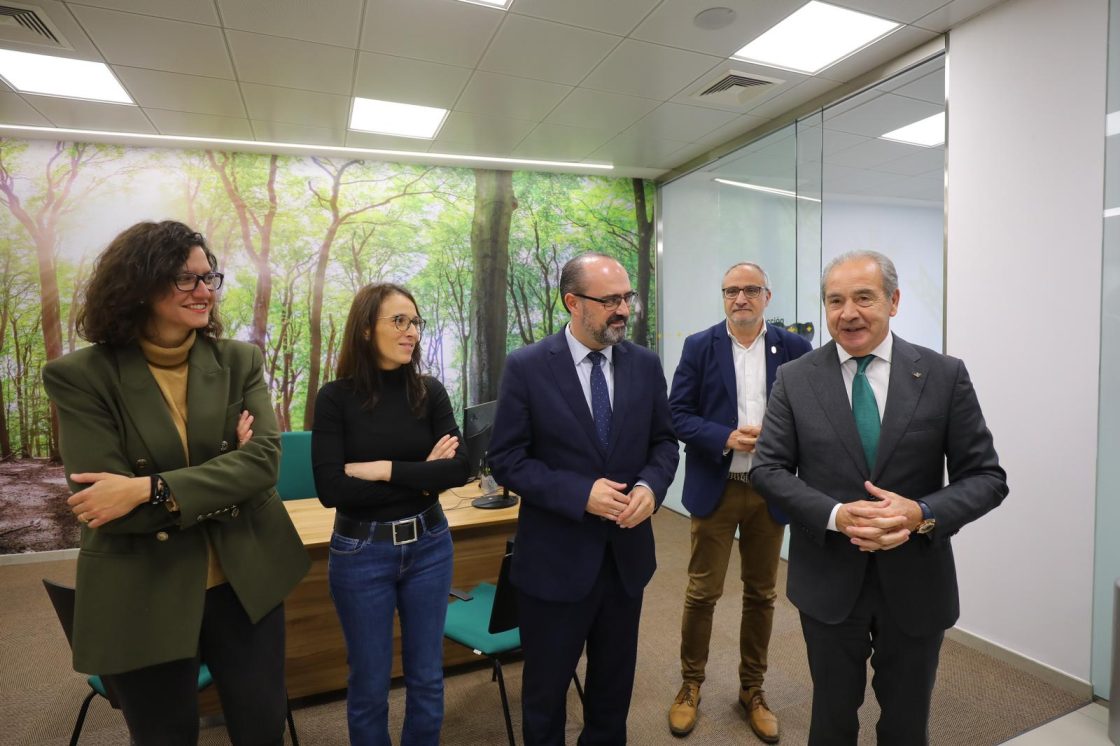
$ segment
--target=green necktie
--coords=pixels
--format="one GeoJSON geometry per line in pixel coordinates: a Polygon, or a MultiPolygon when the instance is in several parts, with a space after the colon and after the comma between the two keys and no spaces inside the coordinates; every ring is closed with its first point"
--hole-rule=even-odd
{"type": "Polygon", "coordinates": [[[871,386],[865,374],[865,370],[875,356],[867,355],[854,358],[857,362],[857,371],[853,380],[851,396],[853,415],[867,461],[869,469],[873,469],[876,459],[880,430],[880,420],[878,406],[871,386]]]}

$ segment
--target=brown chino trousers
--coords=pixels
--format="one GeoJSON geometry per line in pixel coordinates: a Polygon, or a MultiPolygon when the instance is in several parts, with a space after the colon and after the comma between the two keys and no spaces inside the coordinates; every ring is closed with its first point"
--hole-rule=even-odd
{"type": "Polygon", "coordinates": [[[712,514],[703,518],[691,517],[691,554],[688,571],[689,576],[682,622],[681,660],[683,681],[700,684],[704,681],[715,605],[722,594],[736,528],[740,534],[739,544],[743,590],[740,636],[740,681],[744,689],[761,688],[767,667],[767,653],[773,622],[777,566],[785,527],[772,520],[762,496],[746,483],[728,480],[720,503],[712,514]]]}

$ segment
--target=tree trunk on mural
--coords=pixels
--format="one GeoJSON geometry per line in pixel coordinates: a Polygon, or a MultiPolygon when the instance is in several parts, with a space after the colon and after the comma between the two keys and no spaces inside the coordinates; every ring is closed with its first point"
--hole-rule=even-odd
{"type": "Polygon", "coordinates": [[[640,313],[635,314],[632,335],[633,341],[640,346],[649,347],[649,327],[650,291],[652,263],[651,250],[653,235],[653,224],[647,209],[644,180],[639,178],[632,179],[637,229],[638,228],[637,252],[638,284],[637,290],[641,305],[640,313]]]}
{"type": "MultiPolygon", "coordinates": [[[[0,143],[0,200],[24,228],[35,246],[40,289],[41,329],[44,342],[45,362],[53,360],[63,355],[62,316],[56,262],[59,229],[62,218],[107,179],[108,175],[90,181],[77,191],[75,186],[82,169],[97,160],[99,150],[90,144],[57,142],[44,171],[44,192],[24,201],[17,193],[16,179],[4,157],[8,143],[0,143]]],[[[59,463],[57,413],[52,403],[50,411],[49,459],[59,463]]]]}
{"type": "Polygon", "coordinates": [[[473,342],[469,381],[471,398],[476,404],[497,398],[499,380],[505,360],[508,319],[507,295],[510,229],[512,213],[516,206],[512,183],[512,172],[483,169],[475,169],[476,192],[471,241],[474,274],[470,306],[473,342]]]}
{"type": "Polygon", "coordinates": [[[216,154],[212,151],[207,151],[206,156],[214,172],[218,175],[238,219],[242,244],[256,271],[257,279],[253,305],[253,314],[249,340],[266,354],[267,325],[271,302],[273,277],[270,259],[273,224],[278,210],[276,179],[278,168],[278,155],[272,155],[269,160],[269,168],[265,185],[267,198],[263,215],[250,208],[245,196],[249,188],[240,183],[237,166],[237,154],[216,154]]]}

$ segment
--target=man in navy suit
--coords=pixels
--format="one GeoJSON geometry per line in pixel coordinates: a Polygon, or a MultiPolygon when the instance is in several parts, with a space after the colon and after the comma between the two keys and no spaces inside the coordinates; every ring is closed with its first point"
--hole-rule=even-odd
{"type": "Polygon", "coordinates": [[[921,746],[928,743],[928,720],[942,638],[960,614],[951,538],[960,528],[1001,504],[1009,489],[964,362],[907,342],[890,331],[890,318],[897,313],[900,297],[896,268],[888,257],[871,251],[842,255],[825,267],[821,289],[832,342],[782,368],[774,385],[750,477],[760,493],[792,517],[787,593],[800,612],[813,687],[809,746],[854,746],[859,738],[858,710],[863,701],[868,657],[875,672],[872,685],[882,712],[876,727],[878,744],[921,746]]]}
{"type": "Polygon", "coordinates": [[[663,372],[656,354],[623,340],[635,296],[625,269],[613,257],[588,252],[569,261],[562,270],[559,293],[572,318],[564,330],[509,355],[504,371],[488,459],[497,480],[523,497],[510,576],[518,591],[520,628],[524,660],[522,701],[524,740],[530,746],[564,744],[567,690],[585,643],[587,654],[584,725],[578,744],[624,744],[636,659],[638,629],[644,589],[655,569],[654,539],[649,517],[660,505],[673,478],[678,461],[678,445],[672,430],[663,372]]]}
{"type": "Polygon", "coordinates": [[[786,517],[769,509],[747,478],[766,407],[766,402],[779,365],[803,355],[812,348],[807,340],[764,322],[764,313],[772,296],[767,273],[757,264],[745,262],[733,266],[725,273],[721,286],[726,320],[686,338],[669,399],[676,434],[686,444],[686,467],[682,501],[691,514],[691,552],[682,626],[681,654],[682,686],[668,713],[671,733],[685,736],[695,727],[708,654],[714,608],[722,593],[732,547],[738,529],[741,575],[744,585],[740,631],[739,700],[756,735],[768,744],[779,740],[779,722],[767,704],[762,689],[773,620],[777,570],[786,517]]]}

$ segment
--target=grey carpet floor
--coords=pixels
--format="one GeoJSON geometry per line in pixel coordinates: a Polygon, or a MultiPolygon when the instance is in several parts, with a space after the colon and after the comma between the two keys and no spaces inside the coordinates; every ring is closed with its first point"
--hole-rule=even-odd
{"type": "MultiPolygon", "coordinates": [[[[653,518],[658,545],[659,570],[646,592],[640,634],[639,661],[628,728],[632,744],[757,744],[737,704],[738,605],[742,589],[737,572],[729,571],[724,598],[716,609],[707,677],[697,727],[687,739],[672,738],[667,729],[667,709],[679,686],[679,633],[689,545],[688,519],[664,509],[653,518]]],[[[66,744],[81,701],[88,691],[83,677],[71,671],[68,646],[40,583],[42,577],[73,583],[74,561],[0,566],[0,743],[16,745],[66,744]]],[[[931,744],[938,746],[982,746],[997,744],[1084,705],[1083,700],[983,654],[947,639],[943,648],[931,723],[931,744]]],[[[782,721],[782,744],[806,744],[812,692],[797,613],[784,596],[785,568],[783,562],[766,688],[768,700],[782,721]]],[[[499,746],[506,742],[497,685],[491,682],[489,667],[465,667],[448,672],[443,743],[453,746],[499,746]]],[[[303,746],[346,745],[345,700],[338,696],[297,704],[295,719],[303,746]]],[[[121,715],[100,698],[92,703],[80,744],[87,746],[128,744],[121,715]]],[[[518,739],[521,665],[516,659],[504,666],[518,739]]],[[[878,710],[869,686],[861,717],[861,744],[873,744],[878,710]]],[[[391,732],[398,735],[404,706],[404,689],[394,686],[390,702],[391,732]]],[[[569,743],[574,743],[580,728],[579,704],[573,689],[569,698],[569,743]]],[[[230,743],[223,728],[219,725],[203,728],[200,743],[206,746],[230,743]]]]}

